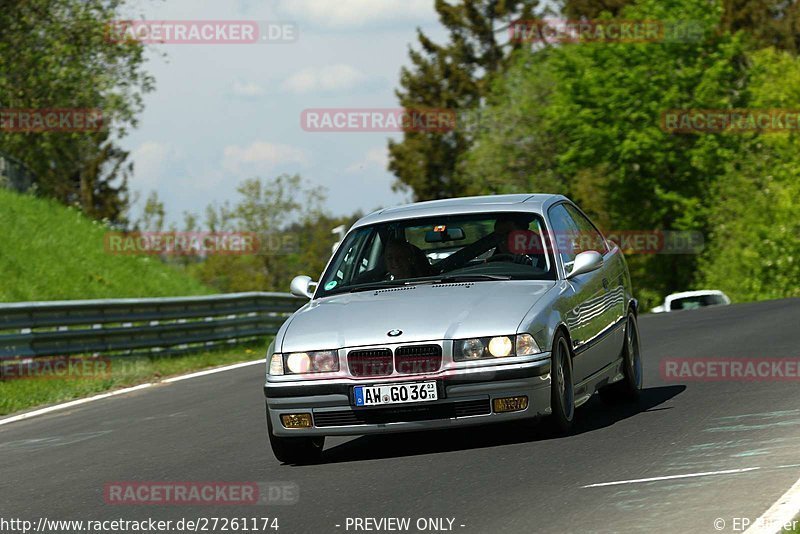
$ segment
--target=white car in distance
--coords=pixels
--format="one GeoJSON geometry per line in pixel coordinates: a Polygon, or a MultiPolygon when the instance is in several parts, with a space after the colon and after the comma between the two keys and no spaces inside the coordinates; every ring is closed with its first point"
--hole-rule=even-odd
{"type": "Polygon", "coordinates": [[[666,297],[663,304],[650,310],[653,313],[660,313],[680,310],[695,309],[709,306],[728,305],[732,302],[726,294],[719,290],[697,290],[675,293],[671,294],[666,297]]]}

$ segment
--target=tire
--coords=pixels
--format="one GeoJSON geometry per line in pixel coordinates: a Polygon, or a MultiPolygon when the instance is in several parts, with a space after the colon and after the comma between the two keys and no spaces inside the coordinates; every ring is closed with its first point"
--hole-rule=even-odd
{"type": "Polygon", "coordinates": [[[625,328],[625,341],[622,349],[623,367],[623,379],[613,384],[603,387],[598,391],[603,400],[610,403],[627,402],[634,402],[638,400],[642,389],[643,377],[638,325],[636,316],[629,310],[625,328]]]}
{"type": "Polygon", "coordinates": [[[568,341],[563,332],[559,331],[554,339],[551,360],[551,424],[559,434],[568,434],[572,427],[575,415],[574,394],[574,386],[572,370],[572,359],[568,341]]]}
{"type": "Polygon", "coordinates": [[[281,462],[285,464],[303,465],[316,463],[320,460],[324,445],[325,437],[291,437],[291,438],[275,436],[273,430],[268,408],[267,409],[267,426],[270,445],[275,457],[281,462]]]}

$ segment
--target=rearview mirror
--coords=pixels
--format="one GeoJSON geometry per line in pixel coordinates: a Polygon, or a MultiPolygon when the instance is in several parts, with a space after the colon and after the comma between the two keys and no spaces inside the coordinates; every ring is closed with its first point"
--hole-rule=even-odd
{"type": "Polygon", "coordinates": [[[459,227],[450,227],[443,230],[435,229],[431,231],[426,231],[425,238],[426,243],[438,243],[452,241],[463,240],[465,237],[463,229],[459,227]]]}
{"type": "Polygon", "coordinates": [[[598,251],[586,251],[578,254],[575,258],[572,269],[567,276],[567,279],[571,279],[578,275],[587,273],[598,269],[603,266],[603,257],[598,251]]]}
{"type": "Polygon", "coordinates": [[[311,277],[304,275],[299,275],[292,279],[290,286],[290,291],[292,295],[299,297],[312,298],[313,292],[317,285],[318,282],[312,281],[311,277]]]}

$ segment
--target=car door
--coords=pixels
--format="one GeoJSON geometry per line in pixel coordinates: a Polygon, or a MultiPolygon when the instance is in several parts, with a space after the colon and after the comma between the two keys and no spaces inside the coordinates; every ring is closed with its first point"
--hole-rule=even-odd
{"type": "Polygon", "coordinates": [[[620,356],[624,333],[621,327],[624,316],[625,291],[624,286],[624,261],[617,245],[610,246],[602,235],[588,218],[572,204],[564,204],[564,207],[580,233],[579,251],[594,250],[603,254],[604,260],[603,266],[595,272],[601,279],[602,291],[595,295],[596,300],[592,302],[589,312],[600,331],[585,350],[588,351],[587,360],[591,361],[592,372],[598,371],[615,360],[620,356]]]}
{"type": "MultiPolygon", "coordinates": [[[[601,312],[607,291],[603,285],[604,272],[602,268],[592,272],[585,273],[561,282],[561,296],[558,307],[569,330],[575,356],[573,362],[573,379],[576,384],[582,381],[601,368],[601,358],[595,350],[588,350],[603,331],[605,318],[601,312]]],[[[565,276],[571,271],[576,256],[581,250],[582,237],[578,226],[565,207],[567,203],[561,203],[549,208],[548,215],[552,232],[551,241],[565,276]]]]}

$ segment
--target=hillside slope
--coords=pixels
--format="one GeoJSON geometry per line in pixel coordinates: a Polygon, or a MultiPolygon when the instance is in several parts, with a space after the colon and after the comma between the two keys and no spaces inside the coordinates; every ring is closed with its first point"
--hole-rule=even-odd
{"type": "Polygon", "coordinates": [[[104,248],[104,236],[108,229],[102,224],[87,218],[77,210],[68,208],[54,201],[21,194],[0,188],[0,302],[105,298],[172,296],[207,294],[213,292],[177,268],[163,263],[156,257],[120,256],[107,253],[104,248]]]}

